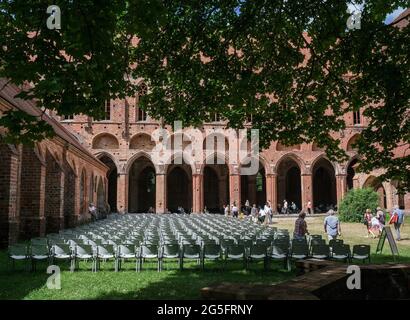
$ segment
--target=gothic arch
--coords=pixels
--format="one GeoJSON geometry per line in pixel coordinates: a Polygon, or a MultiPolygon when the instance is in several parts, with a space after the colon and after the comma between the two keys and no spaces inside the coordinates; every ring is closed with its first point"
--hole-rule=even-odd
{"type": "Polygon", "coordinates": [[[151,152],[155,146],[156,145],[155,141],[152,140],[150,135],[146,133],[138,133],[131,138],[129,145],[129,149],[142,150],[143,150],[147,152],[151,152]]]}
{"type": "Polygon", "coordinates": [[[107,133],[102,133],[96,136],[95,136],[92,142],[92,148],[95,149],[103,149],[112,150],[119,149],[119,144],[118,140],[114,135],[107,133]]]}
{"type": "Polygon", "coordinates": [[[355,152],[357,151],[357,148],[353,147],[353,144],[357,142],[357,141],[360,136],[361,135],[357,133],[353,135],[352,135],[347,142],[346,147],[346,151],[350,151],[355,152]]]}

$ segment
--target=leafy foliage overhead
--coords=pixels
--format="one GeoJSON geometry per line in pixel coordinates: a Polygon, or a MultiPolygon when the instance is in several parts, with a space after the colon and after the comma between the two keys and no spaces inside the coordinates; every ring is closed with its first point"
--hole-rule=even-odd
{"type": "Polygon", "coordinates": [[[139,89],[137,79],[143,78],[149,89],[141,101],[143,108],[154,117],[163,118],[167,124],[180,119],[187,125],[199,125],[215,112],[221,114],[232,128],[240,128],[251,115],[253,127],[260,129],[260,145],[265,148],[273,140],[280,140],[287,145],[315,141],[319,147],[326,147],[329,158],[342,160],[346,158],[333,134],[345,128],[344,114],[363,107],[370,125],[363,130],[357,144],[361,156],[360,169],[365,172],[378,168],[386,167],[386,174],[381,178],[401,180],[404,187],[410,188],[410,152],[392,156],[398,145],[408,145],[410,138],[409,98],[410,74],[409,62],[410,24],[400,27],[384,23],[386,16],[398,8],[409,6],[409,0],[359,0],[355,2],[362,12],[360,29],[347,29],[349,1],[333,0],[299,0],[285,1],[251,0],[168,1],[152,0],[103,0],[96,3],[90,0],[54,1],[61,9],[61,30],[49,30],[46,26],[48,1],[10,0],[0,2],[0,75],[20,85],[27,82],[34,86],[20,95],[24,98],[36,98],[40,106],[55,110],[62,115],[83,113],[98,119],[102,117],[104,102],[109,99],[136,95],[139,89]]]}

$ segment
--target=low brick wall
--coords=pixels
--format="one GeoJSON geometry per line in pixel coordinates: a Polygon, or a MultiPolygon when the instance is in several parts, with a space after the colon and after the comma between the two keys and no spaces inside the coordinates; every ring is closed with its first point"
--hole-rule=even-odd
{"type": "Polygon", "coordinates": [[[241,284],[223,283],[210,286],[201,289],[201,294],[204,299],[215,300],[223,299],[236,300],[309,300],[354,299],[410,299],[410,264],[360,265],[362,272],[362,290],[349,290],[346,285],[346,281],[349,274],[346,273],[347,265],[332,263],[326,266],[318,262],[316,263],[312,262],[306,262],[301,265],[308,266],[310,271],[314,265],[318,270],[308,272],[291,280],[275,285],[263,285],[241,284]]]}

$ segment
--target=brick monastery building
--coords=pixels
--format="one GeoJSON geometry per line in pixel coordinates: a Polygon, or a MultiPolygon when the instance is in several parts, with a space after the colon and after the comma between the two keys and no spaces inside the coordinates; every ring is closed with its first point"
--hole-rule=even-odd
{"type": "MultiPolygon", "coordinates": [[[[330,162],[323,151],[313,143],[287,147],[276,141],[258,155],[259,169],[255,175],[240,175],[241,164],[238,159],[212,164],[185,161],[181,164],[169,163],[157,163],[152,159],[155,143],[152,139],[153,132],[161,127],[161,121],[153,119],[138,107],[139,96],[106,103],[105,121],[96,121],[84,115],[62,118],[54,114],[43,113],[42,118],[53,126],[57,136],[38,143],[33,147],[8,145],[0,141],[0,247],[24,238],[39,236],[81,223],[89,220],[88,204],[93,201],[101,211],[106,209],[108,203],[112,212],[129,213],[147,212],[151,206],[156,213],[175,212],[179,206],[196,213],[203,212],[205,208],[211,212],[221,212],[223,205],[235,202],[243,205],[247,199],[252,204],[263,205],[268,200],[278,210],[285,199],[303,209],[310,200],[316,212],[322,212],[332,206],[336,206],[350,188],[370,187],[378,192],[380,206],[390,210],[394,205],[410,210],[410,194],[397,195],[397,182],[380,182],[377,177],[381,174],[380,170],[368,174],[356,173],[355,166],[358,156],[352,145],[367,123],[360,111],[345,115],[346,129],[336,134],[343,149],[347,151],[350,160],[340,163],[330,162]]],[[[0,115],[11,108],[19,109],[31,114],[41,114],[33,103],[14,98],[19,89],[9,83],[0,93],[0,115]]],[[[216,116],[213,122],[205,123],[200,130],[223,129],[222,133],[214,133],[210,138],[225,142],[225,150],[238,141],[230,139],[223,122],[216,116]]],[[[204,142],[200,145],[206,157],[224,161],[228,158],[228,153],[213,152],[204,142]]],[[[184,140],[183,147],[187,147],[191,142],[184,140]]],[[[6,82],[0,79],[0,88],[6,82]]],[[[174,134],[171,141],[175,145],[174,134]]],[[[171,133],[173,128],[166,127],[171,133]]]]}

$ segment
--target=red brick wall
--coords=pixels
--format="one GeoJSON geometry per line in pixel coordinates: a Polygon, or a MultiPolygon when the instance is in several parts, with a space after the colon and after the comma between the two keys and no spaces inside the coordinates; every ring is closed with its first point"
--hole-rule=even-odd
{"type": "Polygon", "coordinates": [[[17,195],[18,186],[17,182],[18,172],[18,160],[17,155],[13,154],[10,148],[4,144],[0,144],[0,219],[0,247],[5,247],[9,242],[13,243],[17,240],[16,233],[18,233],[18,222],[16,218],[17,208],[16,209],[17,199],[17,195]]]}
{"type": "Polygon", "coordinates": [[[45,236],[44,202],[45,198],[45,166],[40,161],[33,149],[25,146],[22,153],[21,187],[20,194],[20,209],[21,227],[20,234],[22,239],[27,239],[38,236],[45,236]]]}
{"type": "Polygon", "coordinates": [[[46,188],[45,197],[45,206],[46,228],[46,233],[58,233],[58,231],[64,227],[63,205],[64,187],[64,176],[62,170],[58,164],[49,153],[47,153],[46,162],[46,175],[45,190],[46,188]]]}

